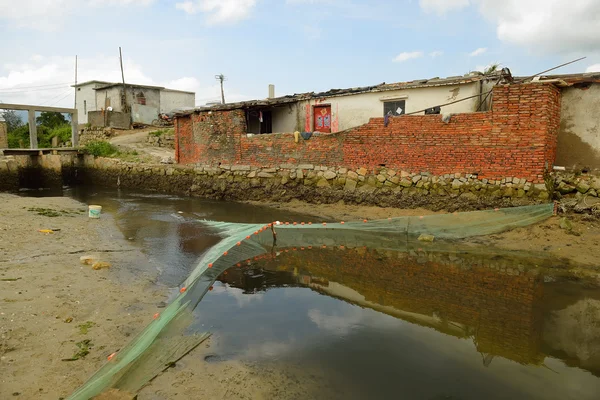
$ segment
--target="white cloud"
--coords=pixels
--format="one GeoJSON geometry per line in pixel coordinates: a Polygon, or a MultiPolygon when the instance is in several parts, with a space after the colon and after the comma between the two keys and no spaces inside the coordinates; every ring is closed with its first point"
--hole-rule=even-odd
{"type": "Polygon", "coordinates": [[[401,63],[409,60],[414,59],[420,58],[424,56],[424,53],[421,51],[416,51],[412,52],[403,52],[397,55],[393,60],[393,62],[401,63]]]}
{"type": "Polygon", "coordinates": [[[256,0],[187,0],[187,1],[176,3],[176,9],[181,10],[188,14],[195,14],[200,13],[207,14],[207,21],[212,24],[225,23],[235,23],[248,17],[256,5],[256,0]]]}
{"type": "Polygon", "coordinates": [[[30,28],[45,31],[50,31],[57,30],[62,26],[64,21],[68,16],[77,12],[86,7],[125,6],[147,6],[154,2],[154,0],[21,0],[17,1],[11,0],[0,0],[0,19],[8,20],[11,24],[21,28],[30,28]]]}
{"type": "Polygon", "coordinates": [[[419,4],[422,9],[426,12],[431,13],[435,13],[439,15],[447,14],[445,13],[464,8],[470,5],[470,0],[419,0],[419,4]]]}
{"type": "Polygon", "coordinates": [[[586,72],[600,72],[600,64],[594,64],[590,66],[586,69],[586,72]]]}
{"type": "Polygon", "coordinates": [[[434,52],[430,52],[429,55],[430,57],[435,58],[442,56],[445,53],[442,51],[432,51],[434,52]]]}
{"type": "Polygon", "coordinates": [[[470,58],[471,57],[473,57],[481,55],[487,52],[487,48],[479,48],[469,53],[470,58]]]}
{"type": "MultiPolygon", "coordinates": [[[[70,87],[74,79],[74,57],[44,57],[35,55],[30,57],[28,62],[20,64],[4,64],[2,69],[7,71],[0,74],[0,102],[23,104],[52,105],[67,107],[72,107],[74,89],[70,87]]],[[[196,105],[204,105],[208,101],[218,100],[220,96],[220,86],[211,80],[209,85],[204,84],[194,77],[183,77],[165,81],[152,78],[145,73],[141,64],[126,58],[124,62],[125,80],[130,83],[164,86],[169,88],[196,92],[196,105]]],[[[78,81],[99,80],[114,82],[121,82],[121,76],[118,57],[108,57],[101,54],[94,57],[78,59],[78,81]]],[[[249,97],[236,92],[226,86],[225,90],[226,100],[230,102],[245,100],[249,97]]]]}
{"type": "Polygon", "coordinates": [[[419,0],[419,4],[424,11],[442,15],[450,11],[464,8],[470,5],[478,8],[481,14],[496,25],[497,36],[501,41],[521,46],[528,49],[548,53],[565,53],[598,52],[598,37],[600,37],[600,25],[598,21],[600,14],[600,0],[507,0],[503,1],[493,0],[419,0]]]}
{"type": "Polygon", "coordinates": [[[492,0],[477,0],[481,12],[488,18],[496,22],[497,26],[497,36],[502,41],[523,46],[527,48],[549,52],[561,52],[565,53],[591,51],[598,52],[598,37],[600,37],[600,24],[598,20],[600,13],[600,2],[596,0],[579,0],[575,1],[565,0],[507,0],[503,2],[492,0]]]}

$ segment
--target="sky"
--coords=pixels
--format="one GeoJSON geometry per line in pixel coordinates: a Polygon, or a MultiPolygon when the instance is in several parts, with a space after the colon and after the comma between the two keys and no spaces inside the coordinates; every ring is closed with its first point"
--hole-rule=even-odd
{"type": "Polygon", "coordinates": [[[193,0],[0,0],[0,102],[73,107],[75,56],[78,56],[78,81],[97,80],[120,81],[119,45],[123,52],[125,80],[129,83],[158,85],[196,92],[196,105],[218,100],[220,95],[216,74],[225,74],[225,96],[227,102],[266,98],[269,84],[275,84],[277,96],[288,94],[466,74],[494,63],[510,68],[514,75],[527,76],[583,56],[588,58],[554,73],[600,72],[600,0],[193,0]]]}

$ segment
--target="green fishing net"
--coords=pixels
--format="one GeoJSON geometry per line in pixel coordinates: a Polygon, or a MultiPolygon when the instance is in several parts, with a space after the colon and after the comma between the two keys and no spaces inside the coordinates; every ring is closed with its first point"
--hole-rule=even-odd
{"type": "Polygon", "coordinates": [[[198,333],[187,330],[193,320],[193,312],[220,274],[234,265],[240,265],[267,254],[277,255],[278,249],[290,247],[332,246],[363,247],[401,251],[411,249],[417,237],[423,234],[432,235],[436,241],[435,246],[442,251],[453,245],[447,241],[470,237],[493,234],[543,221],[553,215],[554,208],[553,204],[538,205],[461,213],[403,217],[369,221],[353,221],[333,223],[313,223],[297,221],[277,222],[266,224],[247,224],[205,221],[198,221],[215,229],[223,239],[204,254],[199,260],[197,266],[181,286],[179,295],[141,332],[123,348],[109,357],[108,361],[83,385],[72,394],[69,399],[90,399],[110,388],[134,394],[161,372],[211,335],[207,332],[198,333]]]}

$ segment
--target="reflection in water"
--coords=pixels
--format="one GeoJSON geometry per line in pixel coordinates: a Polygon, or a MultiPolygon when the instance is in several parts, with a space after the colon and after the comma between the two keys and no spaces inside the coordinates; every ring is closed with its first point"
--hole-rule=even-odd
{"type": "MultiPolygon", "coordinates": [[[[286,240],[286,233],[279,235],[279,247],[272,250],[266,242],[264,255],[222,271],[212,289],[195,310],[192,331],[214,333],[217,355],[222,359],[237,358],[298,367],[327,376],[329,384],[350,398],[466,399],[543,398],[597,399],[600,386],[600,332],[600,296],[595,285],[586,286],[574,279],[556,279],[544,268],[549,260],[512,256],[485,249],[462,251],[454,246],[399,243],[398,238],[346,233],[343,239],[330,232],[315,232],[309,237],[288,237],[299,242],[295,247],[286,240]],[[322,235],[317,242],[327,245],[324,249],[309,242],[322,235]]],[[[285,213],[244,205],[112,192],[99,194],[81,193],[77,197],[90,203],[101,203],[106,211],[113,213],[122,231],[162,265],[161,281],[172,286],[179,285],[196,265],[198,257],[221,239],[196,220],[200,218],[241,222],[253,222],[292,219],[285,213]]]]}

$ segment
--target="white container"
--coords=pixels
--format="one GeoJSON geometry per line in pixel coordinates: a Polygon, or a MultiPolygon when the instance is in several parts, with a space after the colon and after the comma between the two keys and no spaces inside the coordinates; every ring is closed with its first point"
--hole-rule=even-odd
{"type": "Polygon", "coordinates": [[[88,208],[88,212],[89,218],[93,218],[96,219],[100,218],[101,210],[102,210],[102,206],[96,205],[89,205],[88,208]]]}

